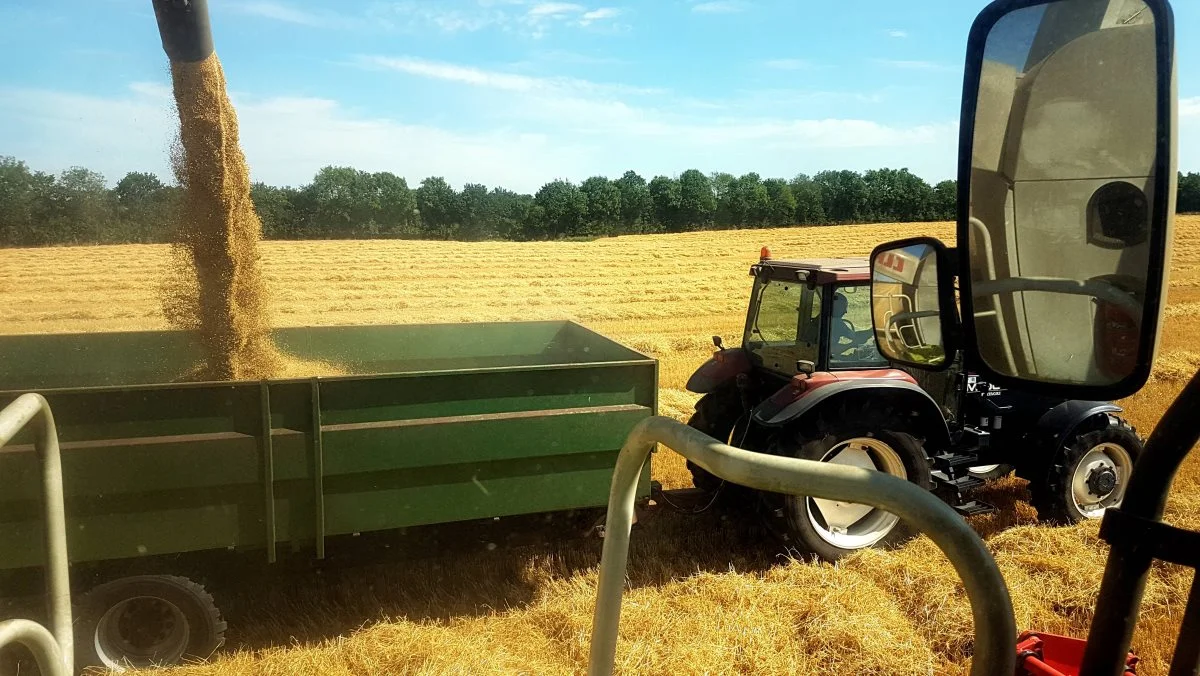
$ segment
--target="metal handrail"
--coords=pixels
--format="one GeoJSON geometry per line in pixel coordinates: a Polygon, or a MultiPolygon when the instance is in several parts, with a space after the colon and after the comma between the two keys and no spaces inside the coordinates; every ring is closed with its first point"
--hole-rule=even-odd
{"type": "Polygon", "coordinates": [[[40,672],[46,676],[70,676],[73,672],[74,652],[61,460],[57,433],[52,413],[46,400],[39,394],[29,393],[20,396],[0,412],[0,447],[5,446],[27,423],[35,422],[34,448],[42,464],[45,520],[46,574],[47,602],[53,633],[38,623],[23,619],[13,619],[0,622],[0,649],[12,642],[22,643],[33,653],[40,672]]]}
{"type": "Polygon", "coordinates": [[[664,444],[721,479],[760,490],[867,504],[891,512],[930,537],[948,558],[963,581],[971,604],[975,631],[975,646],[971,676],[1010,676],[1015,670],[1016,629],[1011,601],[1001,573],[982,540],[953,508],[913,483],[883,473],[850,466],[759,454],[729,446],[672,419],[652,416],[634,426],[618,456],[611,488],[593,626],[589,668],[590,676],[606,676],[613,671],[630,536],[639,477],[643,466],[656,443],[664,444]]]}

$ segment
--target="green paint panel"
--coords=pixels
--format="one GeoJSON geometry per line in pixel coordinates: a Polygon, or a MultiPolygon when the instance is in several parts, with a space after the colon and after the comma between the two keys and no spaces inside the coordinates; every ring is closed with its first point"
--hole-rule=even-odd
{"type": "Polygon", "coordinates": [[[325,476],[447,465],[471,465],[493,461],[611,450],[619,448],[633,425],[650,414],[649,407],[630,405],[622,407],[537,411],[505,414],[378,422],[324,428],[325,476]]]}
{"type": "MultiPolygon", "coordinates": [[[[325,535],[605,505],[617,450],[634,424],[655,411],[657,366],[653,360],[571,322],[517,323],[279,329],[275,336],[285,350],[300,357],[334,363],[355,375],[262,382],[175,383],[195,365],[201,353],[188,333],[169,332],[0,337],[0,407],[25,391],[41,391],[51,403],[62,440],[70,555],[74,562],[232,547],[257,551],[266,561],[268,540],[323,553],[325,535]]],[[[40,472],[26,433],[0,452],[0,570],[41,565],[40,472]]],[[[648,467],[641,492],[648,495],[648,467]]]]}
{"type": "Polygon", "coordinates": [[[474,519],[599,506],[605,504],[617,455],[615,451],[574,458],[566,467],[553,471],[537,472],[532,464],[525,469],[532,473],[509,476],[489,476],[482,474],[451,483],[421,484],[393,487],[384,487],[390,482],[364,479],[362,483],[330,482],[326,503],[328,531],[331,535],[474,519]],[[597,502],[596,495],[606,496],[597,502]]]}

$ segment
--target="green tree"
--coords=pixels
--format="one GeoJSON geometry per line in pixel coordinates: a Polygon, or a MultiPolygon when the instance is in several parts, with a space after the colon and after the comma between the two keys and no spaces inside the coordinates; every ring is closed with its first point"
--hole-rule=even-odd
{"type": "Polygon", "coordinates": [[[250,193],[253,204],[262,224],[264,237],[270,239],[289,239],[303,236],[295,205],[298,191],[290,187],[280,188],[260,182],[256,182],[251,185],[250,193]]]}
{"type": "Polygon", "coordinates": [[[793,218],[794,223],[805,225],[824,224],[826,220],[822,199],[821,189],[810,177],[804,174],[799,174],[790,181],[789,186],[796,203],[796,207],[793,218]]]}
{"type": "Polygon", "coordinates": [[[897,222],[908,222],[928,219],[933,198],[933,189],[922,179],[914,175],[905,168],[899,170],[884,168],[876,170],[868,170],[863,176],[866,197],[865,216],[876,221],[897,222]]]}
{"type": "Polygon", "coordinates": [[[770,212],[770,197],[759,175],[754,172],[750,172],[738,178],[735,185],[735,198],[732,202],[731,207],[737,224],[748,227],[761,227],[766,223],[770,212]]]}
{"type": "Polygon", "coordinates": [[[489,238],[493,233],[492,226],[493,218],[490,212],[490,204],[487,187],[481,184],[467,183],[458,197],[459,215],[458,220],[460,224],[456,239],[471,241],[477,241],[489,238]]]}
{"type": "Polygon", "coordinates": [[[420,215],[421,229],[424,236],[436,239],[451,239],[455,229],[455,221],[459,214],[458,195],[442,176],[425,178],[415,192],[416,203],[420,215]]]}
{"type": "Polygon", "coordinates": [[[670,232],[675,231],[679,222],[680,204],[680,187],[678,181],[669,177],[661,175],[653,178],[649,183],[648,190],[651,198],[653,226],[645,231],[649,232],[670,232]]]}
{"type": "Polygon", "coordinates": [[[76,166],[62,172],[55,183],[51,199],[51,220],[59,224],[55,230],[68,234],[66,241],[72,243],[119,242],[119,233],[112,232],[113,211],[104,176],[98,172],[76,166]]]}
{"type": "Polygon", "coordinates": [[[624,232],[639,232],[652,218],[652,200],[645,179],[635,172],[630,170],[625,172],[622,177],[613,182],[620,194],[621,218],[624,228],[624,232]]]}
{"type": "Polygon", "coordinates": [[[1195,213],[1200,212],[1200,173],[1189,173],[1185,175],[1180,171],[1177,190],[1177,211],[1181,213],[1195,213]]]}
{"type": "Polygon", "coordinates": [[[793,224],[796,210],[796,200],[788,183],[782,179],[772,178],[764,181],[763,185],[768,195],[769,203],[767,222],[773,226],[784,226],[793,224]]]}
{"type": "Polygon", "coordinates": [[[488,210],[493,220],[492,226],[494,231],[499,238],[509,240],[520,240],[530,238],[525,229],[530,217],[529,214],[533,206],[533,197],[525,194],[519,194],[503,188],[494,188],[488,195],[489,206],[488,210]]]}
{"type": "Polygon", "coordinates": [[[955,220],[957,216],[957,180],[945,180],[940,182],[934,187],[930,205],[930,218],[937,220],[955,220]]]}
{"type": "Polygon", "coordinates": [[[571,182],[559,179],[546,184],[535,194],[535,203],[541,207],[544,218],[546,236],[553,238],[585,234],[585,226],[587,214],[587,197],[571,182]]]}
{"type": "Polygon", "coordinates": [[[677,227],[690,230],[707,228],[712,225],[716,210],[717,204],[710,179],[699,170],[691,169],[683,172],[679,179],[679,220],[677,227]]]}
{"type": "Polygon", "coordinates": [[[866,185],[861,175],[853,171],[842,170],[838,171],[822,171],[812,178],[821,191],[823,210],[830,223],[856,223],[866,220],[867,194],[866,185]]]}
{"type": "Polygon", "coordinates": [[[732,205],[737,199],[736,192],[737,180],[732,174],[725,172],[713,172],[710,176],[710,181],[716,201],[716,208],[714,216],[714,222],[719,227],[733,227],[739,224],[732,205]]]}
{"type": "Polygon", "coordinates": [[[347,167],[326,166],[320,169],[309,184],[302,189],[307,222],[305,226],[307,232],[321,238],[339,238],[369,236],[378,234],[378,225],[371,218],[374,212],[374,188],[369,174],[347,167]]]}
{"type": "Polygon", "coordinates": [[[604,176],[595,176],[587,179],[581,184],[580,189],[586,197],[587,207],[587,229],[591,234],[602,235],[614,235],[619,231],[623,219],[621,197],[621,192],[618,186],[604,176]]]}
{"type": "Polygon", "coordinates": [[[0,156],[0,244],[17,246],[67,242],[67,233],[54,232],[48,220],[56,180],[52,175],[30,170],[24,162],[8,156],[0,156]]]}

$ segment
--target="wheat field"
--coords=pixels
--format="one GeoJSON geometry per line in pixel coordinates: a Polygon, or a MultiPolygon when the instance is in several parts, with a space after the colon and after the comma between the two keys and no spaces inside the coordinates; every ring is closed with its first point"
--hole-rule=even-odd
{"type": "MultiPolygon", "coordinates": [[[[661,413],[686,419],[696,398],[683,389],[687,376],[712,352],[711,335],[738,344],[751,280],[747,273],[763,244],[783,258],[865,255],[878,241],[922,234],[952,240],[951,223],[863,225],[620,237],[587,242],[483,243],[388,241],[265,242],[262,253],[275,326],[573,319],[660,359],[661,413]]],[[[636,536],[617,663],[626,673],[965,673],[970,657],[970,613],[961,586],[941,554],[923,537],[896,551],[859,553],[837,566],[782,559],[758,532],[725,514],[712,511],[695,517],[663,513],[636,536]]],[[[171,674],[579,673],[585,668],[599,546],[587,540],[543,548],[425,560],[243,588],[218,597],[231,623],[226,648],[208,663],[175,668],[171,674]]],[[[166,328],[158,291],[171,266],[165,245],[0,249],[0,332],[11,333],[106,331],[166,328]]],[[[1062,529],[1038,526],[1022,482],[1011,477],[984,489],[1002,511],[974,521],[1000,563],[1012,591],[1019,627],[1085,635],[1105,553],[1094,524],[1062,529]]],[[[1200,360],[1200,215],[1178,218],[1165,330],[1153,379],[1146,389],[1125,402],[1129,419],[1146,434],[1200,360]]],[[[1135,646],[1143,658],[1140,674],[1164,674],[1191,579],[1190,572],[1159,564],[1151,576],[1135,646]]],[[[1200,528],[1200,460],[1191,459],[1177,480],[1167,519],[1179,525],[1200,528]]],[[[670,488],[689,484],[681,458],[663,449],[655,457],[654,477],[670,488]]]]}

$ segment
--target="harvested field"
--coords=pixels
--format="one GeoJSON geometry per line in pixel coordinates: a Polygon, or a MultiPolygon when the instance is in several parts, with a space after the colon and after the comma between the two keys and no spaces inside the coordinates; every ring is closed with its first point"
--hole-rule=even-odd
{"type": "MultiPolygon", "coordinates": [[[[271,292],[269,313],[279,325],[411,323],[570,318],[660,358],[662,413],[684,419],[696,398],[682,389],[691,370],[709,356],[714,333],[737,345],[750,281],[746,271],[764,243],[782,257],[862,255],[879,241],[917,234],[951,237],[949,223],[867,225],[624,237],[587,242],[483,243],[385,241],[263,242],[262,273],[271,292]]],[[[964,673],[969,662],[970,617],[965,597],[947,562],[923,537],[895,552],[864,552],[836,566],[778,560],[759,535],[710,511],[694,518],[662,513],[636,539],[618,663],[628,673],[964,673]]],[[[231,622],[228,647],[209,664],[177,668],[171,674],[577,673],[585,666],[599,547],[592,541],[533,551],[519,550],[386,566],[286,584],[254,585],[222,601],[231,622]]],[[[166,246],[124,246],[0,250],[0,321],[6,334],[168,328],[157,292],[172,260],[166,246]]],[[[1106,549],[1096,541],[1094,524],[1065,529],[1037,526],[1021,481],[1009,478],[989,487],[987,498],[1005,508],[973,524],[987,537],[1011,587],[1020,626],[1082,635],[1086,631],[1106,549]]],[[[1131,422],[1146,433],[1200,361],[1200,216],[1179,218],[1165,331],[1154,379],[1145,390],[1125,402],[1131,422]]],[[[1139,674],[1165,674],[1191,575],[1178,567],[1159,564],[1154,571],[1135,644],[1143,658],[1139,674]]],[[[1167,519],[1181,526],[1200,528],[1200,458],[1192,458],[1177,481],[1167,519]]],[[[655,477],[669,487],[689,483],[681,458],[664,451],[656,457],[655,477]]]]}

